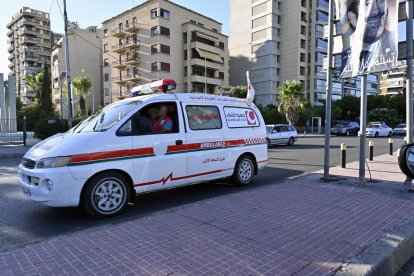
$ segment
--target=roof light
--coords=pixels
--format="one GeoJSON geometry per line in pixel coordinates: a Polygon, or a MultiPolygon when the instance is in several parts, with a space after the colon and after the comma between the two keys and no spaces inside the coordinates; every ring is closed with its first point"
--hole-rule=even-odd
{"type": "Polygon", "coordinates": [[[145,94],[151,94],[159,92],[163,92],[166,93],[176,89],[176,82],[172,79],[162,79],[164,80],[159,80],[154,82],[141,85],[134,87],[131,91],[131,95],[132,97],[145,94]]]}

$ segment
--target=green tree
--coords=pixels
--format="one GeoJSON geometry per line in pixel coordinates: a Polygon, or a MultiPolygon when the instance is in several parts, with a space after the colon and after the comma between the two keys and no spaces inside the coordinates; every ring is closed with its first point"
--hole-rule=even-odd
{"type": "Polygon", "coordinates": [[[300,112],[306,104],[306,100],[303,97],[303,89],[301,83],[295,80],[291,81],[287,80],[278,88],[278,99],[280,103],[278,108],[279,112],[283,114],[289,123],[289,124],[294,125],[298,121],[300,112]]]}
{"type": "Polygon", "coordinates": [[[45,64],[44,67],[43,79],[41,87],[41,91],[39,105],[41,109],[42,114],[46,117],[50,116],[54,113],[54,109],[52,99],[52,97],[51,76],[49,72],[49,68],[47,64],[45,64]]]}
{"type": "Polygon", "coordinates": [[[43,73],[39,73],[35,75],[31,74],[30,74],[26,76],[26,80],[25,82],[26,86],[30,88],[33,92],[35,95],[35,99],[38,100],[39,100],[41,96],[40,96],[42,88],[43,79],[44,75],[43,73]]]}
{"type": "Polygon", "coordinates": [[[77,76],[73,81],[73,86],[75,89],[75,95],[80,98],[79,99],[80,112],[81,116],[87,115],[86,114],[86,102],[85,97],[87,97],[92,86],[92,81],[89,77],[83,76],[77,76]]]}
{"type": "Polygon", "coordinates": [[[215,94],[218,95],[224,94],[222,95],[233,97],[245,99],[247,97],[247,93],[248,91],[247,86],[230,86],[219,89],[215,94]]]}
{"type": "Polygon", "coordinates": [[[368,95],[367,98],[367,110],[369,111],[378,108],[389,108],[389,104],[386,97],[385,97],[381,95],[368,95]]]}
{"type": "Polygon", "coordinates": [[[340,118],[346,120],[352,120],[350,121],[356,120],[356,117],[360,115],[360,98],[355,96],[350,95],[346,95],[348,96],[345,96],[341,99],[335,102],[336,105],[342,110],[340,118]],[[348,110],[349,112],[349,117],[348,114],[348,110]]]}
{"type": "Polygon", "coordinates": [[[385,121],[390,127],[394,127],[395,126],[402,121],[402,117],[398,114],[397,110],[388,108],[377,108],[372,110],[367,113],[368,121],[385,121]]]}

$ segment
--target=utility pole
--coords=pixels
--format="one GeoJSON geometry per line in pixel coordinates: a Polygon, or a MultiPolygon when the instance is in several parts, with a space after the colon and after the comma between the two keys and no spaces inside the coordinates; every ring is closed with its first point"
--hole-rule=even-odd
{"type": "Polygon", "coordinates": [[[365,147],[366,139],[366,131],[367,109],[367,81],[368,75],[365,74],[361,76],[361,98],[360,105],[361,103],[360,110],[360,143],[359,166],[359,185],[364,186],[365,184],[365,166],[366,154],[365,150],[366,146],[365,147]]]}
{"type": "Polygon", "coordinates": [[[73,108],[73,101],[71,85],[70,67],[69,54],[69,49],[68,28],[67,12],[66,7],[66,0],[63,0],[64,6],[64,21],[65,41],[65,47],[66,47],[65,51],[66,59],[66,72],[67,84],[68,104],[68,120],[69,128],[73,127],[72,126],[73,108]]]}
{"type": "Polygon", "coordinates": [[[407,143],[413,142],[413,0],[407,0],[405,4],[406,6],[406,57],[407,67],[406,94],[406,98],[407,110],[406,108],[407,132],[406,137],[407,143]]]}
{"type": "Polygon", "coordinates": [[[324,158],[324,181],[329,181],[330,154],[330,140],[331,118],[331,114],[332,92],[332,74],[333,52],[333,38],[334,16],[334,0],[329,0],[329,28],[328,26],[329,33],[328,44],[327,63],[328,61],[327,70],[326,97],[326,102],[325,125],[325,135],[324,158]]]}
{"type": "MultiPolygon", "coordinates": [[[[406,137],[406,143],[413,143],[413,57],[413,18],[414,14],[413,9],[413,0],[407,0],[405,4],[406,6],[406,61],[407,65],[406,72],[407,77],[406,84],[406,122],[407,126],[406,137]]],[[[408,176],[403,184],[403,189],[409,190],[412,183],[412,178],[411,180],[408,176]]]]}

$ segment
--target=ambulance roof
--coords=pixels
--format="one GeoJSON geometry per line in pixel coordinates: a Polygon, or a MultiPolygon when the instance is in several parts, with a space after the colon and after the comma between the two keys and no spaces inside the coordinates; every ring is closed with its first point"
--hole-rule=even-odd
{"type": "Polygon", "coordinates": [[[179,93],[167,94],[157,93],[155,94],[149,94],[125,99],[122,101],[139,101],[139,100],[144,102],[156,100],[166,100],[164,101],[173,100],[179,100],[185,102],[216,104],[225,104],[238,105],[247,106],[243,99],[224,96],[213,95],[209,94],[193,93],[179,93]]]}

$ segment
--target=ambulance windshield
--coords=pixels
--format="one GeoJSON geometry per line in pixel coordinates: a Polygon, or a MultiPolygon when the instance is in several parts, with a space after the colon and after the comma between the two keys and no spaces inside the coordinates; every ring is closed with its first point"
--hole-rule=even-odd
{"type": "Polygon", "coordinates": [[[106,107],[83,121],[71,130],[69,132],[79,133],[82,132],[101,132],[105,131],[109,129],[117,123],[132,110],[143,102],[139,101],[133,101],[131,102],[120,102],[112,104],[106,107]]]}

